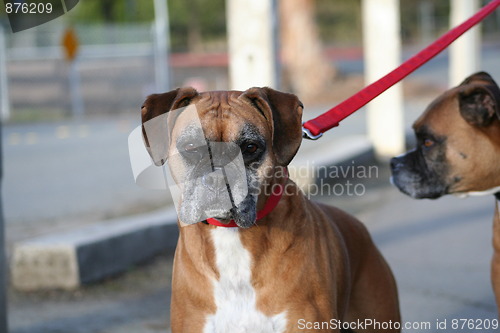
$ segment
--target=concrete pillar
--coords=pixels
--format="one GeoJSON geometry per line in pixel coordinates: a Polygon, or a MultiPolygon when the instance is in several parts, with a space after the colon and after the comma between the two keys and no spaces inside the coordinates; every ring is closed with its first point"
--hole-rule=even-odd
{"type": "MultiPolygon", "coordinates": [[[[362,0],[363,38],[365,69],[365,78],[366,84],[372,83],[397,67],[401,61],[401,46],[399,0],[362,0]]],[[[379,158],[385,159],[403,152],[405,144],[403,116],[403,97],[401,84],[397,84],[378,97],[367,105],[367,130],[369,138],[373,143],[376,154],[379,158]]]]}
{"type": "Polygon", "coordinates": [[[245,90],[254,86],[268,86],[273,88],[277,88],[278,81],[277,76],[278,72],[276,51],[277,47],[275,42],[277,25],[277,19],[276,0],[227,0],[226,5],[229,52],[229,66],[230,88],[237,90],[245,90]]]}
{"type": "MultiPolygon", "coordinates": [[[[480,25],[477,25],[462,36],[450,46],[449,79],[450,88],[459,84],[467,77],[480,69],[480,25]]],[[[450,26],[454,27],[460,24],[479,10],[479,4],[477,0],[450,0],[451,7],[450,18],[450,26]]]]}

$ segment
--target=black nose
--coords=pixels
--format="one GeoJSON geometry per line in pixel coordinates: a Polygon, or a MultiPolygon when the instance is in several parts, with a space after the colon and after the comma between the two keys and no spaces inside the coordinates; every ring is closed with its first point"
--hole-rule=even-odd
{"type": "Polygon", "coordinates": [[[400,168],[402,166],[402,162],[400,157],[395,157],[390,160],[390,166],[392,170],[394,170],[400,168]]]}

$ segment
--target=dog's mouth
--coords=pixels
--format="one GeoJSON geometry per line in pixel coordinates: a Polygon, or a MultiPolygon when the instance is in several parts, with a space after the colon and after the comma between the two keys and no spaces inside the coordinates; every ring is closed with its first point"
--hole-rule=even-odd
{"type": "Polygon", "coordinates": [[[212,210],[205,210],[205,213],[208,217],[216,219],[222,222],[227,221],[229,221],[234,218],[233,217],[230,211],[212,210]]]}
{"type": "Polygon", "coordinates": [[[182,203],[179,212],[179,219],[186,225],[190,225],[199,222],[205,221],[211,218],[216,220],[224,224],[228,224],[233,221],[240,227],[247,228],[253,225],[256,220],[256,204],[257,198],[249,194],[241,203],[232,207],[223,207],[218,205],[205,207],[198,205],[201,202],[193,200],[189,200],[182,203]]]}
{"type": "Polygon", "coordinates": [[[436,199],[449,193],[449,187],[435,180],[421,177],[420,175],[411,173],[406,171],[393,174],[390,179],[391,184],[397,188],[401,192],[415,199],[436,199]]]}

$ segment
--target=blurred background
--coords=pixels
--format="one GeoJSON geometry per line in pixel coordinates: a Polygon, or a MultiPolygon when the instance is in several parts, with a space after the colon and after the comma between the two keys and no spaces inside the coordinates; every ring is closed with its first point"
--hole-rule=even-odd
{"type": "MultiPolygon", "coordinates": [[[[6,27],[6,54],[9,83],[9,97],[12,110],[10,121],[17,122],[25,120],[62,118],[70,115],[70,103],[67,90],[68,82],[62,39],[67,28],[73,27],[79,43],[77,61],[86,115],[120,115],[136,112],[145,96],[155,91],[155,36],[154,25],[155,13],[153,1],[113,0],[100,1],[86,0],[62,17],[41,26],[12,35],[6,27]]],[[[363,68],[361,2],[317,0],[299,2],[294,5],[282,6],[281,17],[282,36],[279,40],[281,50],[289,53],[295,39],[301,39],[300,34],[305,34],[322,54],[310,52],[315,61],[308,60],[320,68],[328,68],[327,74],[312,81],[321,81],[321,86],[338,83],[337,89],[326,89],[316,96],[307,91],[297,91],[299,85],[291,72],[296,65],[292,63],[295,58],[282,53],[281,89],[295,92],[311,106],[320,102],[334,103],[363,86],[363,68]],[[310,20],[289,23],[286,10],[292,13],[299,10],[304,17],[311,15],[310,20]],[[299,24],[311,24],[310,28],[303,28],[299,24]]],[[[230,88],[228,68],[228,50],[225,0],[208,1],[198,0],[181,1],[171,0],[168,4],[170,31],[170,66],[171,88],[191,84],[207,90],[230,88]]],[[[405,55],[410,55],[449,29],[450,5],[449,1],[400,0],[401,38],[405,55]]],[[[499,14],[493,14],[482,23],[483,38],[486,43],[498,40],[499,14]]],[[[425,82],[414,94],[430,89],[425,82]]],[[[314,68],[308,66],[307,71],[316,72],[314,68]]],[[[447,83],[437,82],[442,87],[447,83]]]]}
{"type": "MultiPolygon", "coordinates": [[[[16,246],[40,237],[88,229],[80,228],[111,220],[115,223],[124,217],[144,214],[170,206],[170,194],[141,189],[135,185],[128,158],[127,136],[140,122],[139,108],[149,94],[189,85],[201,90],[247,89],[252,85],[266,85],[297,94],[305,104],[304,121],[326,111],[372,81],[367,73],[366,33],[367,0],[260,0],[270,6],[245,13],[244,1],[198,0],[139,1],[134,0],[84,0],[63,16],[40,26],[15,33],[11,33],[4,7],[0,12],[0,64],[3,171],[2,193],[7,257],[11,265],[16,246]],[[243,42],[270,38],[270,50],[263,61],[249,56],[242,62],[235,61],[234,41],[240,36],[243,42]],[[257,63],[256,80],[237,72],[245,61],[257,63]],[[271,28],[261,34],[259,21],[271,28]],[[270,17],[258,16],[263,11],[270,17]]],[[[8,303],[11,332],[166,332],[168,325],[168,302],[171,253],[160,249],[159,254],[127,268],[126,273],[100,279],[100,284],[82,285],[65,292],[57,288],[16,288],[8,276],[8,303]]],[[[366,218],[370,228],[370,214],[385,204],[396,205],[386,191],[412,209],[423,211],[419,204],[402,196],[388,185],[387,157],[403,149],[412,123],[429,102],[450,86],[450,53],[446,51],[405,79],[401,86],[401,99],[394,108],[400,118],[397,129],[404,136],[396,151],[379,149],[370,128],[367,112],[359,112],[325,137],[320,150],[307,141],[302,149],[323,156],[332,154],[332,143],[362,140],[374,155],[367,161],[380,167],[378,178],[367,180],[367,194],[360,198],[338,197],[334,203],[353,213],[366,218]]],[[[393,52],[400,63],[450,29],[453,1],[401,0],[390,1],[397,12],[396,38],[381,36],[377,53],[383,56],[379,68],[389,67],[383,74],[396,66],[390,59],[393,52]],[[384,46],[385,41],[398,45],[396,53],[384,46]]],[[[475,38],[476,70],[486,70],[500,81],[500,9],[483,21],[475,38]]],[[[465,17],[469,16],[488,1],[469,0],[475,4],[465,17]]],[[[494,314],[491,298],[478,307],[494,314]]],[[[487,261],[489,253],[487,248],[479,255],[487,261]]],[[[347,155],[342,161],[357,161],[354,156],[347,155]]],[[[386,18],[382,16],[374,19],[382,26],[386,18]]],[[[333,155],[326,163],[338,162],[333,155]]],[[[485,225],[489,223],[488,214],[483,216],[485,225]]],[[[317,198],[329,202],[331,198],[317,198]]]]}

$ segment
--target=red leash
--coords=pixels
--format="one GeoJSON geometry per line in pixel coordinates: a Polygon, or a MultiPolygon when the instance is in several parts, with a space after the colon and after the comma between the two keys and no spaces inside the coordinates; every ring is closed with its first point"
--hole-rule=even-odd
{"type": "Polygon", "coordinates": [[[404,78],[438,54],[469,29],[480,22],[500,5],[500,0],[493,0],[463,23],[449,31],[427,47],[392,71],[380,79],[367,86],[357,93],[321,115],[303,124],[303,137],[309,139],[315,140],[322,136],[323,133],[332,128],[338,126],[341,121],[362,107],[392,86],[404,78]]]}

